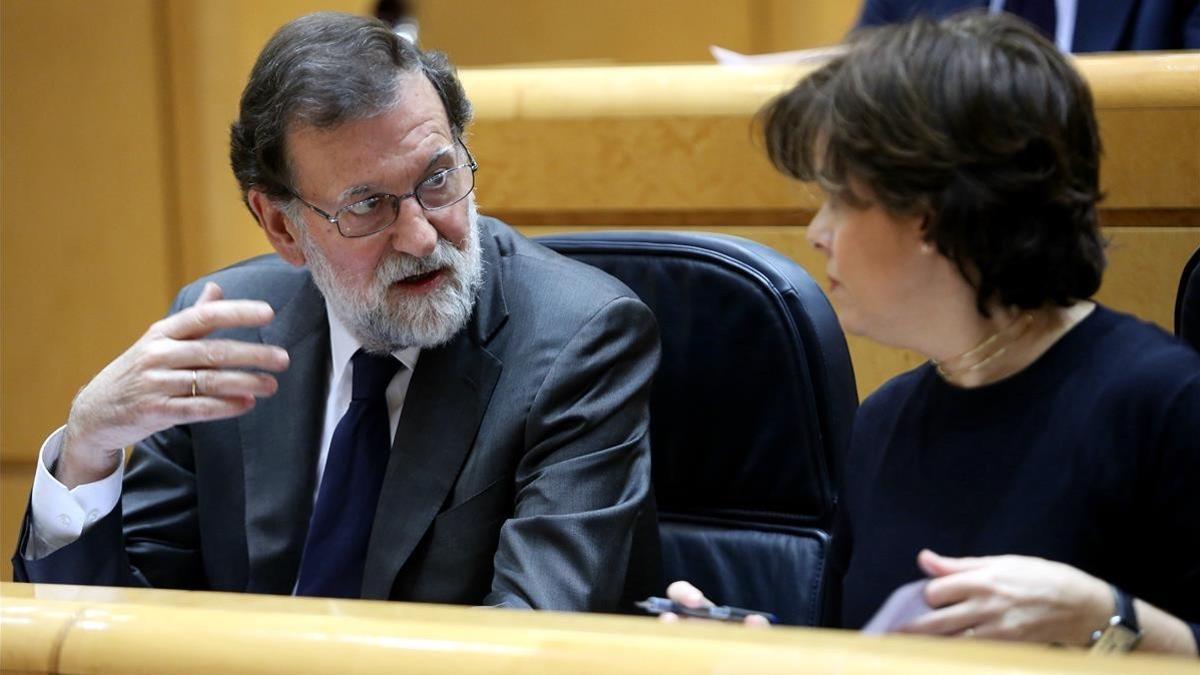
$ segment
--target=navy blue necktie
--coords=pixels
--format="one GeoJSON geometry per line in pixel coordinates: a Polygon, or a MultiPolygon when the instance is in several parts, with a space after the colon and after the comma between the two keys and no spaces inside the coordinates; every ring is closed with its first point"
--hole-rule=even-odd
{"type": "Polygon", "coordinates": [[[1006,0],[1003,7],[1005,11],[1023,18],[1034,26],[1053,43],[1056,38],[1057,9],[1055,0],[1006,0]]]}
{"type": "Polygon", "coordinates": [[[349,407],[334,431],[305,544],[296,595],[356,598],[360,595],[366,553],[378,500],[391,446],[386,389],[401,365],[393,356],[375,356],[359,350],[352,358],[353,370],[352,398],[349,407]]]}

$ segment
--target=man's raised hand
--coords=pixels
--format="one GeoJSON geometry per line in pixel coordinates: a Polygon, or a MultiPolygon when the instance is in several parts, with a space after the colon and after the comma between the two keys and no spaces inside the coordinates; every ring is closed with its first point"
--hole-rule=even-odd
{"type": "Polygon", "coordinates": [[[288,353],[280,347],[229,340],[202,339],[218,329],[261,326],[270,322],[275,314],[266,302],[247,300],[224,300],[219,285],[207,283],[194,305],[154,323],[142,337],[107,366],[81,390],[72,403],[56,477],[69,488],[104,478],[116,468],[123,448],[164,429],[180,424],[228,418],[242,414],[254,408],[256,398],[273,395],[277,389],[275,377],[267,373],[249,372],[245,369],[280,372],[288,368],[288,353]]]}

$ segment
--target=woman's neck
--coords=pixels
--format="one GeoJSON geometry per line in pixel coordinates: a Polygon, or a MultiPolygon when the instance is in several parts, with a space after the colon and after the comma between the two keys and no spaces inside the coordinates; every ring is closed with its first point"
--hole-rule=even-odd
{"type": "Polygon", "coordinates": [[[931,335],[921,351],[933,360],[941,376],[950,384],[964,388],[982,387],[1012,376],[1028,367],[1092,311],[1096,305],[1089,301],[1080,301],[1066,307],[1052,305],[1032,310],[998,307],[991,308],[991,316],[985,318],[972,308],[970,314],[960,312],[958,320],[935,335],[931,335]]]}
{"type": "Polygon", "coordinates": [[[1017,307],[991,306],[990,316],[982,317],[972,301],[943,304],[935,317],[921,323],[907,345],[932,360],[943,379],[957,387],[967,388],[980,387],[1003,380],[1025,369],[1093,311],[1095,305],[1086,299],[1067,306],[1048,305],[1031,310],[1022,310],[1017,307]]]}

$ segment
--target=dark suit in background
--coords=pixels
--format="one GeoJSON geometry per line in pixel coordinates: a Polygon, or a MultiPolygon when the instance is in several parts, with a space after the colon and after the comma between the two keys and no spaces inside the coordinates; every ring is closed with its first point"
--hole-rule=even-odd
{"type": "MultiPolygon", "coordinates": [[[[1169,50],[1176,49],[1200,49],[1200,0],[1078,0],[1072,52],[1169,50]]],[[[987,9],[989,0],[865,0],[857,26],[864,27],[902,22],[920,16],[941,19],[958,12],[973,9],[987,9]]]]}
{"type": "MultiPolygon", "coordinates": [[[[469,323],[446,346],[422,351],[406,396],[374,521],[362,585],[362,598],[601,611],[618,610],[631,554],[636,556],[626,597],[649,594],[657,585],[657,533],[651,488],[647,401],[659,356],[654,316],[626,287],[596,269],[569,260],[523,238],[498,220],[479,218],[485,280],[469,323]]],[[[276,310],[275,321],[261,329],[225,330],[213,336],[278,345],[289,350],[292,366],[278,378],[279,392],[240,418],[170,428],[136,445],[130,460],[121,503],[75,542],[37,561],[21,558],[30,529],[27,514],[14,566],[19,581],[122,585],[288,594],[295,585],[312,506],[330,357],[326,304],[306,271],[265,255],[216,273],[183,289],[171,311],[191,306],[207,279],[219,283],[228,298],[262,298],[276,310]]]]}

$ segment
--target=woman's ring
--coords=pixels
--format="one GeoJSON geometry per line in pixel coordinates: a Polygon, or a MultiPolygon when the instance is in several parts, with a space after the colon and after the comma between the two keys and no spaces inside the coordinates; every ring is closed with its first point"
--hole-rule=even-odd
{"type": "Polygon", "coordinates": [[[198,375],[197,370],[193,369],[192,372],[191,395],[193,397],[197,397],[198,385],[198,375]]]}

